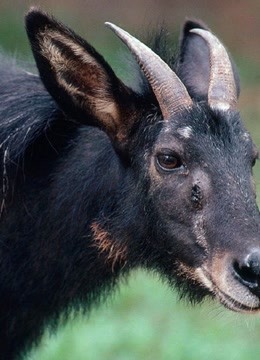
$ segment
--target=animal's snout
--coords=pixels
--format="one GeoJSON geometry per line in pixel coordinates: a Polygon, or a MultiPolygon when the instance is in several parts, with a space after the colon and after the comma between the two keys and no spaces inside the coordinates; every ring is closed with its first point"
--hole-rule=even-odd
{"type": "Polygon", "coordinates": [[[243,258],[239,260],[235,260],[233,264],[233,268],[235,276],[237,279],[253,293],[259,297],[260,297],[260,248],[252,251],[243,258]]]}

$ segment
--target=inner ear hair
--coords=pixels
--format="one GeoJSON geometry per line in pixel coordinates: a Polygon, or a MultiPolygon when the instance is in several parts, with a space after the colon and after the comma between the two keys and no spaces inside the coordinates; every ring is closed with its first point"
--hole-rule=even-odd
{"type": "Polygon", "coordinates": [[[119,110],[114,100],[111,95],[111,85],[107,73],[97,61],[80,43],[76,42],[65,34],[53,30],[51,31],[43,31],[38,34],[39,42],[41,45],[41,54],[49,62],[51,67],[55,74],[56,80],[59,86],[69,93],[74,102],[82,108],[88,107],[91,111],[92,115],[104,118],[104,120],[109,120],[108,124],[113,127],[118,122],[119,116],[119,110]]]}
{"type": "Polygon", "coordinates": [[[91,125],[97,126],[106,131],[113,141],[123,142],[131,128],[134,117],[129,115],[135,113],[134,109],[135,97],[132,90],[125,86],[116,76],[112,69],[100,54],[89,44],[83,39],[65,26],[46,14],[38,11],[33,10],[28,14],[26,23],[28,36],[31,42],[32,48],[41,78],[47,90],[66,114],[78,121],[91,125]]]}

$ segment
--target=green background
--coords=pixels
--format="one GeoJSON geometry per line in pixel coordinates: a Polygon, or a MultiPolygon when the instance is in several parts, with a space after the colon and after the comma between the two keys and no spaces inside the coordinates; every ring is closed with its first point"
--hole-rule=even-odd
{"type": "MultiPolygon", "coordinates": [[[[165,360],[171,359],[182,360],[260,360],[260,318],[256,315],[240,315],[229,312],[217,303],[212,302],[193,307],[178,299],[177,294],[153,275],[137,270],[102,306],[92,310],[88,316],[81,316],[69,321],[67,325],[60,327],[55,335],[46,333],[40,346],[29,354],[25,359],[36,360],[93,360],[97,359],[116,360],[132,360],[136,359],[165,360]]],[[[120,44],[103,25],[105,20],[113,21],[134,33],[140,33],[163,19],[173,33],[177,32],[185,16],[200,17],[224,40],[234,57],[241,75],[242,91],[240,102],[241,113],[257,145],[260,145],[260,6],[259,0],[239,1],[176,1],[111,1],[91,1],[75,0],[73,1],[37,1],[40,6],[53,14],[79,32],[101,51],[114,67],[119,68],[118,73],[124,73],[124,66],[120,56],[120,44]]],[[[20,59],[31,58],[23,26],[23,16],[31,1],[10,1],[0,0],[0,43],[4,51],[20,59]]],[[[257,163],[255,170],[257,190],[260,196],[260,167],[257,163]]]]}

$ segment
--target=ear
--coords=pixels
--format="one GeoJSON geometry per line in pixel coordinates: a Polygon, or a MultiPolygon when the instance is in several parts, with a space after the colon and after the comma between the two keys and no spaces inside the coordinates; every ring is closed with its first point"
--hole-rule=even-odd
{"type": "MultiPolygon", "coordinates": [[[[186,86],[189,93],[192,97],[199,101],[203,100],[207,101],[210,77],[210,58],[208,45],[204,39],[196,34],[190,32],[190,30],[197,28],[211,31],[202,21],[192,20],[187,20],[184,25],[183,28],[180,41],[180,51],[178,69],[178,75],[186,86]]],[[[240,88],[239,75],[236,66],[230,58],[237,90],[237,96],[239,96],[240,88]]]]}
{"type": "Polygon", "coordinates": [[[46,14],[36,9],[32,9],[26,17],[26,28],[33,52],[42,81],[48,91],[63,111],[74,120],[91,125],[97,126],[105,130],[112,140],[118,143],[123,143],[131,126],[131,118],[130,114],[134,113],[134,96],[133,92],[122,83],[116,76],[111,68],[105,61],[101,55],[97,53],[93,47],[65,26],[46,14]]]}

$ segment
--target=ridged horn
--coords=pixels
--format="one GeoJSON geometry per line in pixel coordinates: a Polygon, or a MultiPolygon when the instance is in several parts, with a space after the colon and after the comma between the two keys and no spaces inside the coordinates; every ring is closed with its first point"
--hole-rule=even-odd
{"type": "Polygon", "coordinates": [[[207,43],[209,47],[210,61],[210,78],[208,94],[208,103],[210,107],[215,109],[226,110],[231,108],[235,109],[237,106],[237,94],[235,80],[231,62],[228,54],[226,50],[219,40],[210,32],[206,30],[196,28],[189,31],[202,37],[207,43]]]}
{"type": "Polygon", "coordinates": [[[184,109],[192,106],[192,100],[188,93],[187,89],[178,77],[166,63],[148,47],[137,39],[122,29],[112,23],[106,22],[105,25],[111,29],[127,46],[135,57],[139,65],[143,71],[151,87],[158,102],[164,119],[169,120],[174,115],[184,109]]]}

